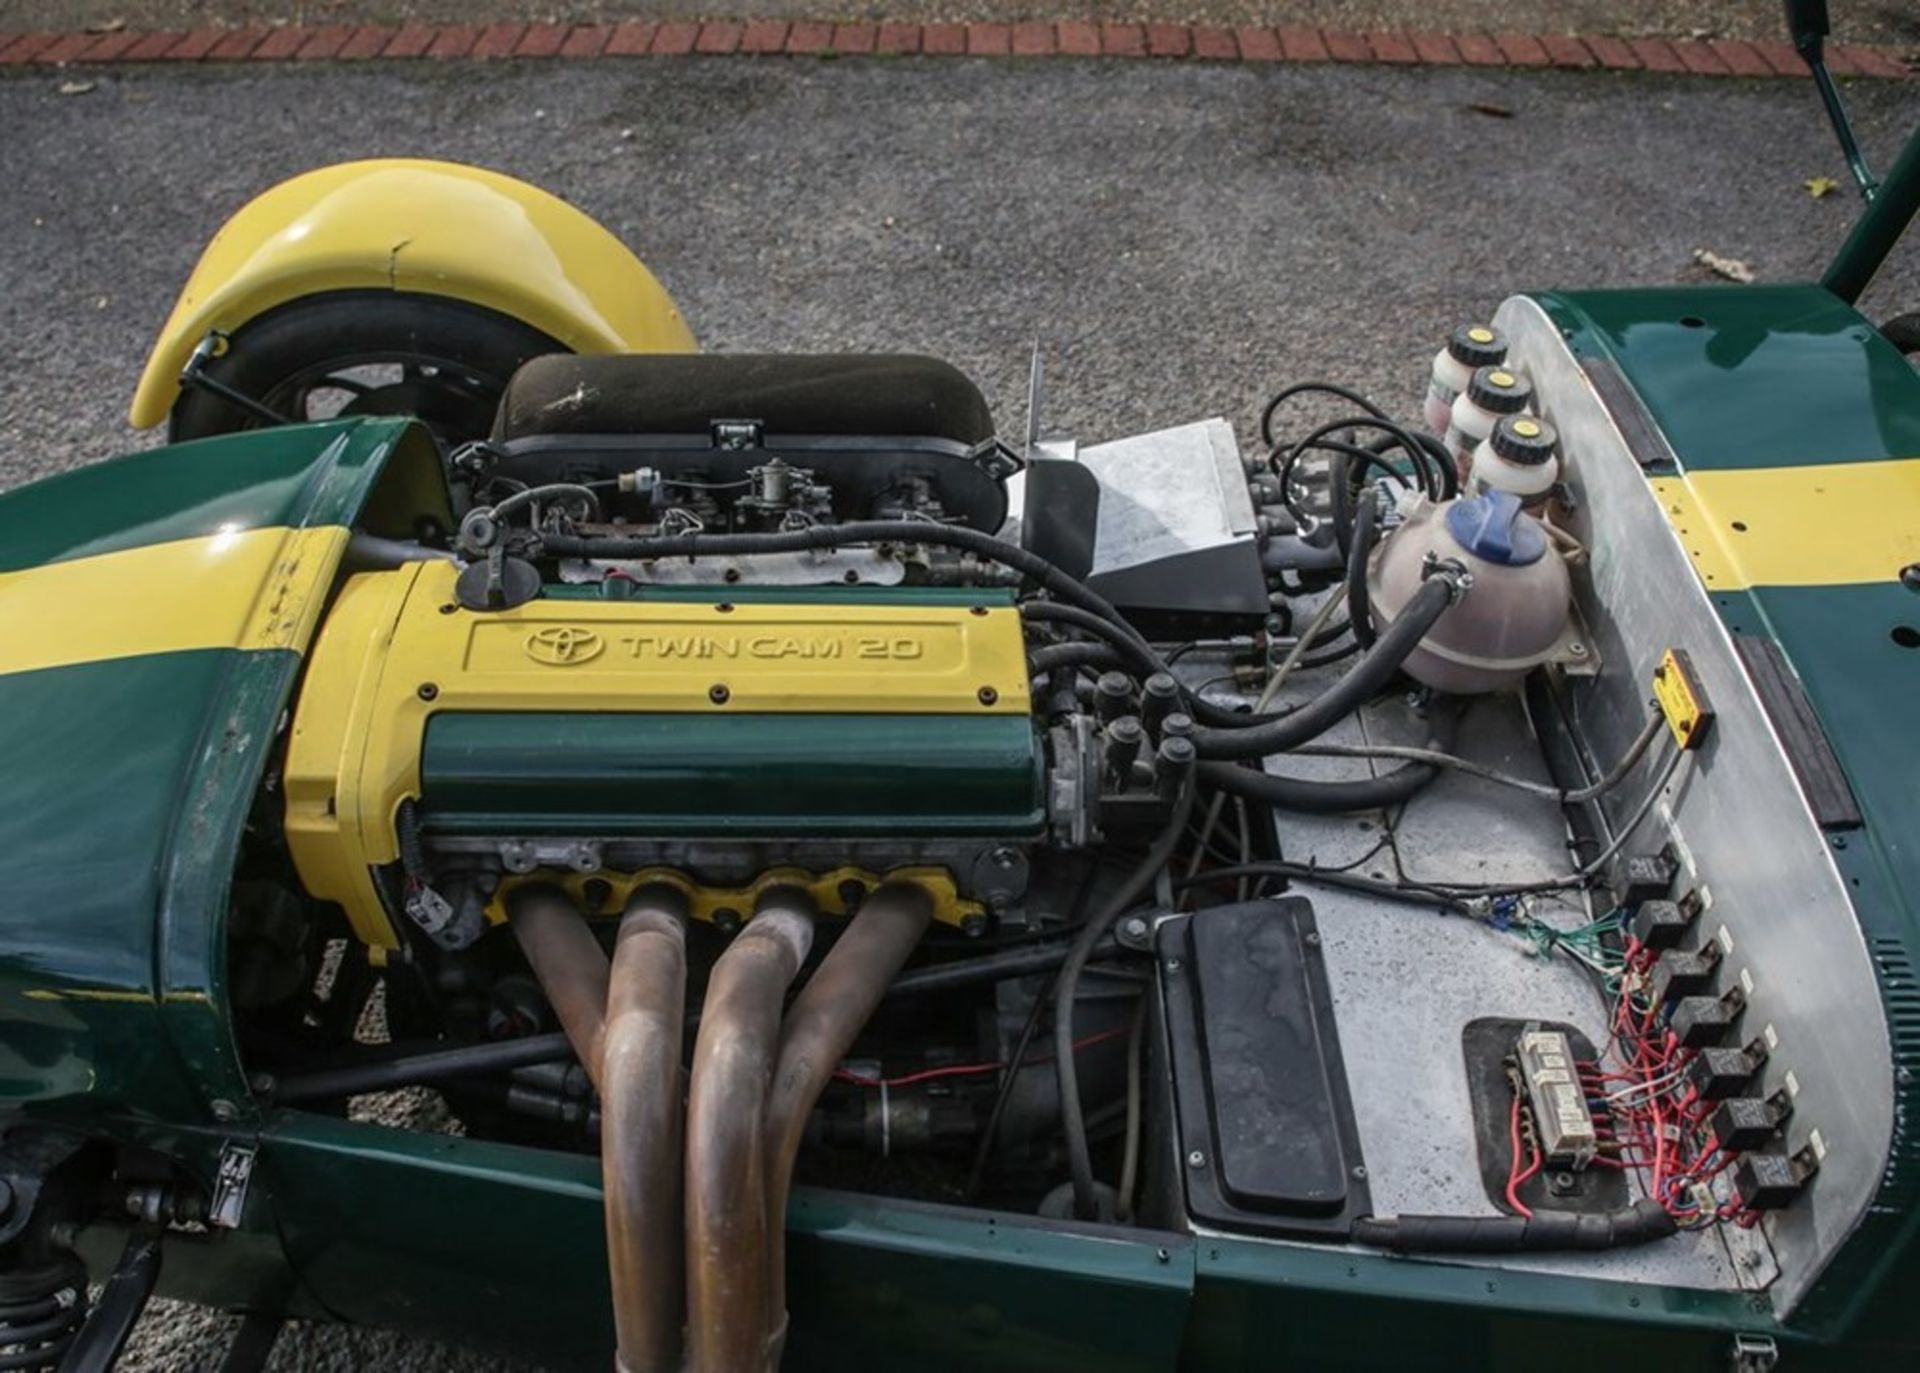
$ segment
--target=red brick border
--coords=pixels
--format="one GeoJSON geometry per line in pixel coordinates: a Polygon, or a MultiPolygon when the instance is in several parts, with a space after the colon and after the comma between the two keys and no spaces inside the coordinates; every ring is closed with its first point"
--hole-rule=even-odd
{"type": "MultiPolygon", "coordinates": [[[[838,56],[1115,57],[1210,62],[1459,65],[1649,72],[1754,79],[1805,76],[1804,66],[1784,42],[1523,34],[1360,33],[1295,26],[1227,28],[1189,24],[1073,21],[968,24],[759,20],[576,25],[550,22],[384,26],[299,26],[139,33],[0,33],[0,67],[160,61],[317,61],[422,58],[480,60],[752,55],[838,56]]],[[[1911,79],[1920,73],[1907,54],[1856,44],[1834,44],[1827,50],[1834,74],[1854,78],[1911,79]]]]}

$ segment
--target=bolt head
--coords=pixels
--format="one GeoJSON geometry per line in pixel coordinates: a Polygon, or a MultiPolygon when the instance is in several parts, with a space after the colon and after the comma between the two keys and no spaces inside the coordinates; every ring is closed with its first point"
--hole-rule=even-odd
{"type": "Polygon", "coordinates": [[[1186,1156],[1189,1167],[1196,1169],[1202,1168],[1206,1165],[1207,1159],[1203,1151],[1193,1150],[1186,1156]]]}
{"type": "Polygon", "coordinates": [[[1144,938],[1149,931],[1148,923],[1143,917],[1135,916],[1127,919],[1123,924],[1123,931],[1129,938],[1138,939],[1144,938]]]}
{"type": "Polygon", "coordinates": [[[221,1098],[210,1101],[210,1112],[215,1120],[224,1123],[230,1122],[238,1117],[238,1109],[231,1101],[221,1098]]]}

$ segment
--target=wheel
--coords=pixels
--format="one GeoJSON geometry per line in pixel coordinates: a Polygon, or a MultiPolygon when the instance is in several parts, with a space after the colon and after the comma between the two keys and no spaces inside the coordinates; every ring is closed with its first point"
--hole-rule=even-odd
{"type": "MultiPolygon", "coordinates": [[[[445,448],[487,435],[507,379],[530,357],[569,351],[547,335],[503,314],[444,297],[381,291],[335,293],[298,299],[250,322],[234,334],[225,353],[208,364],[206,374],[298,422],[356,415],[413,415],[425,422],[445,448]]],[[[188,387],[172,408],[169,439],[178,442],[263,426],[263,421],[205,389],[188,387]]]]}

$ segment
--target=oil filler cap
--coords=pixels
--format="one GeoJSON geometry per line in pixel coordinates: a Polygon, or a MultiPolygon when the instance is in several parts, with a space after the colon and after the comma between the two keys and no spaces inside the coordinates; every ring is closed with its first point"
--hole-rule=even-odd
{"type": "Polygon", "coordinates": [[[1496,491],[1456,501],[1446,512],[1447,530],[1466,552],[1486,562],[1507,566],[1526,566],[1539,561],[1547,552],[1547,536],[1538,522],[1524,515],[1520,498],[1511,492],[1496,491]]]}

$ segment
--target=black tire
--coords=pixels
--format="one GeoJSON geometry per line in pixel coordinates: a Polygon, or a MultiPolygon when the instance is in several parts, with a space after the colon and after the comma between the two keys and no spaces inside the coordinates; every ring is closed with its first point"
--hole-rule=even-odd
{"type": "Polygon", "coordinates": [[[1897,316],[1880,325],[1880,332],[1904,354],[1910,357],[1920,354],[1920,312],[1912,312],[1897,316]]]}
{"type": "MultiPolygon", "coordinates": [[[[320,417],[309,413],[309,402],[320,393],[342,390],[325,379],[358,368],[400,369],[404,380],[369,389],[339,409],[341,414],[414,414],[426,422],[445,446],[486,436],[508,378],[530,357],[569,351],[544,333],[506,315],[445,297],[384,291],[354,291],[302,297],[251,321],[233,335],[226,353],[208,364],[207,375],[295,420],[320,417]]],[[[189,387],[177,399],[168,421],[170,441],[178,442],[259,427],[265,422],[204,389],[189,387]]]]}

